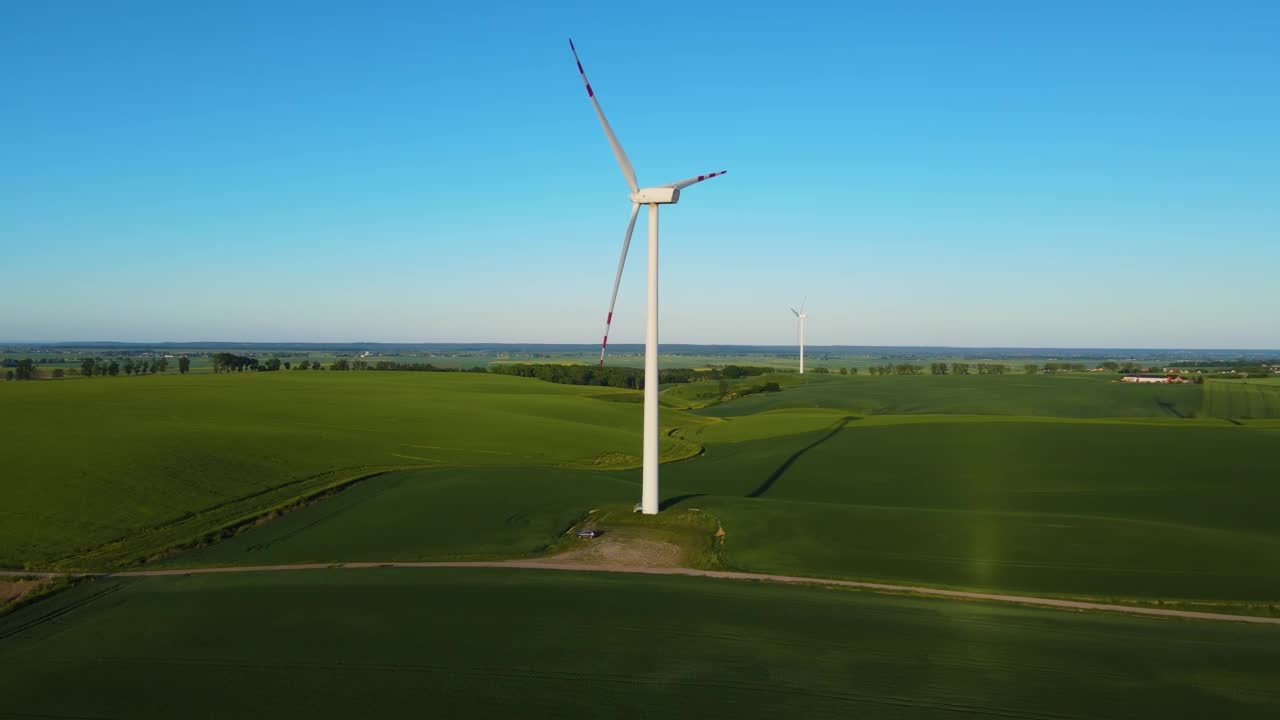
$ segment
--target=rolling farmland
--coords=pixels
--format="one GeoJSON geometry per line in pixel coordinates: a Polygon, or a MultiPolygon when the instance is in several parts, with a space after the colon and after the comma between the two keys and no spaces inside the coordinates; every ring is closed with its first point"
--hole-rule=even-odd
{"type": "MultiPolygon", "coordinates": [[[[721,561],[731,569],[1093,598],[1262,606],[1275,601],[1280,577],[1280,539],[1269,510],[1280,498],[1280,490],[1271,480],[1280,470],[1272,433],[1201,421],[1064,421],[962,416],[877,417],[846,421],[838,414],[810,410],[767,413],[703,428],[704,455],[664,468],[664,497],[681,509],[697,508],[719,519],[727,534],[721,561]],[[1232,477],[1233,494],[1221,493],[1222,476],[1232,477]]],[[[511,557],[553,544],[573,513],[552,511],[558,504],[583,510],[635,497],[638,472],[538,472],[498,466],[459,471],[427,470],[387,474],[322,504],[185,557],[176,563],[249,565],[331,561],[483,559],[497,557],[491,544],[514,533],[522,544],[506,548],[511,557]],[[544,518],[546,522],[511,527],[509,518],[544,518]]]]}
{"type": "MultiPolygon", "coordinates": [[[[467,373],[296,373],[100,379],[4,386],[8,443],[0,460],[23,471],[0,484],[4,565],[38,568],[211,567],[536,558],[566,551],[671,547],[688,566],[1279,617],[1280,537],[1270,511],[1280,500],[1276,421],[1217,419],[1198,400],[1202,387],[1134,388],[1093,376],[878,377],[782,375],[781,389],[684,410],[703,390],[674,385],[664,407],[663,514],[631,515],[640,484],[636,392],[467,373]],[[584,546],[564,533],[585,524],[604,527],[605,538],[584,546]],[[57,419],[78,413],[98,421],[60,426],[57,419]],[[238,531],[210,545],[211,535],[230,525],[238,531]],[[93,453],[58,453],[70,442],[93,453]]],[[[1089,716],[1151,704],[1152,687],[1171,712],[1245,717],[1270,713],[1280,702],[1269,680],[1275,627],[1113,616],[741,581],[518,569],[373,568],[95,579],[0,617],[0,688],[14,713],[164,717],[201,687],[233,685],[239,690],[209,700],[212,715],[264,711],[346,717],[363,707],[416,706],[430,698],[483,698],[467,715],[510,714],[511,704],[581,714],[607,701],[619,716],[640,715],[645,698],[660,697],[675,715],[799,713],[838,718],[867,711],[919,718],[954,712],[1032,716],[1047,698],[1058,716],[1089,716]],[[107,692],[140,671],[154,680],[145,702],[107,692]],[[280,684],[299,689],[297,704],[280,708],[280,684]],[[672,672],[653,673],[659,647],[672,672]],[[75,676],[83,692],[55,694],[75,676]]],[[[625,552],[600,562],[636,562],[625,552]]]]}
{"type": "MultiPolygon", "coordinates": [[[[1112,413],[1128,407],[1156,408],[1154,388],[1125,386],[1093,377],[793,377],[783,391],[721,403],[693,413],[665,409],[666,456],[692,458],[665,466],[662,497],[679,508],[702,508],[725,525],[723,563],[733,569],[1070,596],[1252,606],[1274,602],[1280,578],[1280,538],[1268,509],[1280,500],[1280,459],[1273,431],[1210,419],[1073,417],[1083,406],[1112,413]],[[845,407],[873,394],[904,396],[901,414],[862,415],[812,402],[814,396],[845,407]],[[1062,415],[1011,416],[1011,408],[1033,405],[1062,415]],[[811,405],[744,413],[748,402],[811,405]],[[1087,404],[1062,401],[1078,390],[1087,404]]],[[[529,556],[544,551],[591,507],[627,505],[637,491],[633,420],[640,410],[631,392],[484,375],[409,373],[294,373],[272,375],[124,378],[3,389],[20,402],[31,402],[28,416],[54,418],[73,403],[99,404],[103,424],[55,435],[32,432],[4,450],[9,466],[41,468],[41,481],[6,486],[6,566],[110,568],[138,561],[358,477],[373,476],[336,496],[169,563],[248,564],[291,562],[469,559],[529,556]],[[73,442],[100,449],[92,466],[53,452],[54,443],[73,442]]]]}
{"type": "MultiPolygon", "coordinates": [[[[134,560],[350,480],[396,468],[510,465],[571,468],[624,467],[639,462],[632,440],[634,405],[607,400],[632,394],[608,388],[562,386],[489,375],[413,373],[321,373],[293,372],[226,375],[123,377],[48,383],[11,383],[0,387],[6,412],[0,418],[0,463],[9,470],[0,491],[0,567],[47,566],[100,568],[134,560]],[[121,540],[125,547],[104,547],[121,540]]],[[[667,436],[662,451],[669,458],[697,453],[697,445],[667,436]]],[[[680,417],[679,424],[697,425],[700,418],[680,417]]],[[[677,422],[669,412],[663,424],[677,422]]]]}
{"type": "Polygon", "coordinates": [[[1010,717],[1091,717],[1140,714],[1185,717],[1264,717],[1280,709],[1274,674],[1280,655],[1275,628],[1093,615],[708,579],[508,570],[428,570],[372,569],[159,578],[91,583],[0,620],[0,688],[7,712],[60,717],[170,717],[191,712],[193,701],[209,716],[276,715],[352,718],[373,709],[447,707],[469,717],[510,717],[514,706],[527,716],[590,716],[606,705],[614,717],[648,717],[656,702],[666,717],[941,717],[957,713],[1010,717]]]}

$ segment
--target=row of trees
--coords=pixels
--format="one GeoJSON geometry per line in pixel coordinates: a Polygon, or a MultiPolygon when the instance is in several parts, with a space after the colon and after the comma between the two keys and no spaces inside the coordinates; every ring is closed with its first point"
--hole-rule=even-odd
{"type": "MultiPolygon", "coordinates": [[[[331,370],[342,371],[360,371],[364,370],[381,371],[451,372],[488,372],[484,367],[460,368],[438,367],[428,363],[404,363],[387,360],[382,360],[371,362],[362,359],[352,360],[340,358],[331,365],[331,370]]],[[[317,360],[312,366],[319,370],[320,364],[317,360]]]]}
{"type": "MultiPolygon", "coordinates": [[[[58,379],[68,376],[80,375],[85,377],[102,376],[134,375],[152,374],[164,372],[168,367],[168,360],[162,357],[156,358],[129,358],[123,361],[98,357],[86,357],[81,360],[79,369],[54,368],[49,372],[52,378],[58,379]]],[[[40,371],[33,360],[29,358],[15,361],[12,365],[13,369],[6,373],[6,380],[31,380],[40,378],[40,371]]],[[[180,371],[185,373],[189,367],[189,359],[184,357],[179,360],[180,371]]]]}
{"type": "Polygon", "coordinates": [[[603,368],[587,365],[531,364],[503,364],[494,366],[490,372],[497,374],[534,378],[545,381],[565,384],[602,386],[638,389],[643,387],[643,369],[610,366],[603,368]]]}
{"type": "Polygon", "coordinates": [[[80,374],[88,377],[106,375],[116,376],[122,372],[126,375],[139,375],[160,373],[166,371],[168,367],[168,360],[162,357],[149,359],[141,358],[137,359],[129,358],[122,362],[115,360],[107,361],[101,358],[84,358],[81,362],[80,374]]]}
{"type": "MultiPolygon", "coordinates": [[[[126,375],[134,375],[155,374],[165,372],[169,367],[168,358],[163,357],[149,358],[127,358],[122,362],[115,359],[108,360],[100,357],[94,358],[87,357],[82,359],[80,363],[79,374],[86,377],[101,376],[118,376],[122,372],[126,375]]],[[[189,370],[190,362],[189,358],[182,357],[178,359],[179,371],[184,374],[189,370]]],[[[54,377],[62,377],[58,370],[54,370],[54,377]]]]}
{"type": "MultiPolygon", "coordinates": [[[[927,367],[929,374],[938,375],[968,375],[972,374],[987,375],[1003,375],[1010,371],[1009,366],[1000,363],[934,362],[927,367]]],[[[905,363],[869,367],[868,372],[873,375],[918,375],[925,374],[926,367],[905,363]]]]}
{"type": "MultiPolygon", "coordinates": [[[[269,372],[283,370],[321,370],[325,368],[320,361],[303,360],[295,365],[289,361],[285,361],[277,354],[264,360],[249,356],[243,356],[232,353],[219,352],[211,355],[211,365],[215,373],[252,371],[269,372]]],[[[363,361],[350,361],[342,359],[335,362],[331,368],[335,370],[366,369],[368,364],[363,361]]],[[[414,369],[407,367],[398,369],[414,369]]]]}
{"type": "Polygon", "coordinates": [[[26,380],[35,379],[38,375],[38,371],[33,360],[28,358],[23,360],[9,361],[5,361],[5,367],[10,368],[5,371],[5,380],[26,380]]]}
{"type": "Polygon", "coordinates": [[[871,375],[917,375],[922,373],[924,367],[905,363],[903,364],[888,364],[881,366],[873,366],[867,369],[871,375]]]}
{"type": "Polygon", "coordinates": [[[259,360],[255,357],[239,355],[227,352],[218,352],[211,355],[211,363],[214,373],[231,372],[242,372],[248,370],[258,370],[259,360]]]}
{"type": "MultiPolygon", "coordinates": [[[[521,364],[498,364],[489,371],[498,374],[535,378],[546,381],[567,384],[603,386],[639,389],[644,388],[644,372],[642,368],[610,367],[602,368],[588,365],[538,364],[521,364]]],[[[764,367],[728,365],[723,368],[696,369],[688,368],[673,368],[659,370],[659,380],[660,384],[681,384],[709,380],[730,380],[758,376],[775,370],[764,367]]]]}

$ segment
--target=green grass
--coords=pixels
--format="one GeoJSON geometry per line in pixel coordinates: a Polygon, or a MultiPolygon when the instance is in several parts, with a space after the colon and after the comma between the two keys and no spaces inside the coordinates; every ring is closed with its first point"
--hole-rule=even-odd
{"type": "Polygon", "coordinates": [[[1273,379],[1230,380],[1210,380],[1204,384],[1205,408],[1208,416],[1232,419],[1280,419],[1280,383],[1273,379]]]}
{"type": "MultiPolygon", "coordinates": [[[[778,411],[705,427],[706,455],[663,467],[664,518],[677,511],[699,510],[723,522],[726,540],[704,564],[743,570],[1126,601],[1164,600],[1272,615],[1280,581],[1280,535],[1270,510],[1280,502],[1280,460],[1275,433],[1213,421],[1096,421],[935,416],[879,417],[845,420],[829,411],[778,411]],[[767,435],[809,427],[807,432],[767,435]]],[[[376,478],[330,500],[171,562],[176,565],[257,564],[338,561],[478,559],[534,555],[556,544],[565,528],[588,510],[618,503],[627,509],[638,493],[639,472],[598,472],[489,467],[399,472],[376,478]]],[[[645,522],[645,518],[612,511],[599,518],[606,527],[645,522]]]]}
{"type": "Polygon", "coordinates": [[[160,578],[89,583],[0,619],[0,713],[20,717],[421,717],[441,714],[470,717],[762,718],[1115,717],[1270,717],[1279,713],[1280,634],[1276,628],[1088,614],[731,581],[519,570],[371,569],[160,578]]]}
{"type": "MultiPolygon", "coordinates": [[[[91,379],[73,383],[0,383],[0,432],[6,441],[0,447],[0,567],[109,567],[195,540],[205,534],[350,479],[391,468],[496,466],[588,468],[624,467],[638,464],[640,404],[600,400],[639,395],[625,391],[559,385],[498,376],[424,373],[291,372],[91,379]],[[109,553],[93,552],[115,543],[109,553]]],[[[700,447],[677,434],[663,438],[662,454],[669,458],[695,454],[700,447]]],[[[664,409],[663,425],[692,427],[706,420],[664,409]]]]}
{"type": "Polygon", "coordinates": [[[664,496],[694,496],[678,505],[702,507],[720,517],[728,534],[724,550],[729,566],[748,570],[1106,598],[1172,598],[1229,603],[1274,603],[1280,599],[1280,535],[1272,510],[1280,501],[1280,445],[1274,432],[1200,421],[1095,421],[934,416],[848,419],[811,410],[766,414],[704,429],[707,452],[697,459],[664,467],[664,496]],[[765,437],[767,430],[785,428],[785,417],[794,414],[797,428],[822,427],[802,434],[765,437]]]}
{"type": "MultiPolygon", "coordinates": [[[[680,545],[695,566],[1090,599],[1255,614],[1280,615],[1280,484],[1280,419],[1240,419],[1235,408],[1276,386],[1225,382],[1196,387],[1133,387],[1095,376],[859,377],[782,375],[785,391],[708,406],[694,414],[664,407],[665,458],[662,515],[638,516],[639,393],[464,374],[300,372],[1,384],[0,564],[116,568],[239,525],[237,535],[159,562],[168,567],[535,557],[581,543],[563,533],[576,525],[680,545]],[[253,519],[341,486],[343,491],[263,523],[253,519]]],[[[425,715],[679,717],[1268,717],[1280,711],[1278,628],[1069,612],[713,579],[521,570],[382,568],[85,581],[0,617],[0,716],[107,717],[247,716],[372,717],[425,715]]],[[[679,386],[664,394],[668,405],[698,405],[698,388],[679,386]]]]}
{"type": "Polygon", "coordinates": [[[303,511],[291,513],[247,532],[174,559],[169,563],[184,566],[345,561],[476,560],[535,555],[548,549],[589,510],[605,504],[634,502],[639,487],[615,474],[557,468],[518,468],[494,467],[410,470],[387,474],[367,481],[303,511]]]}
{"type": "Polygon", "coordinates": [[[785,408],[829,408],[846,410],[855,414],[905,414],[930,413],[1068,417],[1168,417],[1191,416],[1200,411],[1201,389],[1193,385],[1131,385],[1115,382],[1115,375],[1085,374],[1044,375],[892,376],[842,376],[805,374],[803,384],[781,393],[763,393],[697,410],[707,416],[736,417],[785,408]]]}
{"type": "MultiPolygon", "coordinates": [[[[663,467],[663,498],[678,510],[701,509],[723,523],[727,539],[706,562],[745,570],[1107,599],[1211,604],[1243,612],[1265,612],[1280,599],[1280,535],[1270,510],[1280,503],[1280,427],[1265,419],[1235,424],[1204,417],[1052,417],[1152,409],[1158,388],[1126,386],[1094,377],[796,377],[796,384],[764,400],[812,405],[716,418],[664,409],[665,456],[690,458],[663,467]],[[862,415],[846,409],[873,393],[894,394],[898,414],[862,415]],[[1043,413],[1028,417],[1006,414],[1034,405],[1043,413]]],[[[211,534],[373,473],[385,472],[338,495],[168,562],[206,565],[529,557],[556,545],[565,529],[593,508],[626,508],[638,497],[639,393],[604,388],[568,386],[510,377],[419,373],[265,373],[228,376],[143,378],[4,386],[6,438],[0,461],[18,470],[5,478],[0,506],[0,554],[7,565],[110,569],[160,555],[163,549],[199,544],[211,534]]],[[[707,409],[745,408],[754,396],[707,409]]]]}
{"type": "Polygon", "coordinates": [[[715,535],[720,525],[712,514],[676,508],[652,517],[632,512],[640,488],[636,481],[619,473],[556,469],[494,467],[400,471],[373,478],[323,502],[166,561],[164,566],[181,567],[346,562],[485,560],[538,556],[576,547],[580,541],[566,532],[575,527],[598,527],[613,533],[673,544],[685,550],[688,563],[713,569],[723,565],[715,535]]]}

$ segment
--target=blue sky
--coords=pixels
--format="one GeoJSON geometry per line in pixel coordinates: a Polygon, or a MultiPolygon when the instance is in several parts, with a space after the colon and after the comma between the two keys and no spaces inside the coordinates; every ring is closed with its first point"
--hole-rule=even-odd
{"type": "MultiPolygon", "coordinates": [[[[726,168],[730,174],[689,189],[662,217],[662,337],[670,343],[789,343],[795,336],[789,306],[808,296],[810,344],[1229,347],[1280,348],[1280,3],[690,3],[641,14],[616,3],[122,3],[9,3],[0,26],[0,340],[597,341],[628,210],[627,191],[576,75],[566,38],[573,36],[598,94],[644,185],[726,168]]],[[[634,343],[643,337],[644,226],[642,217],[621,291],[613,338],[634,343]]]]}

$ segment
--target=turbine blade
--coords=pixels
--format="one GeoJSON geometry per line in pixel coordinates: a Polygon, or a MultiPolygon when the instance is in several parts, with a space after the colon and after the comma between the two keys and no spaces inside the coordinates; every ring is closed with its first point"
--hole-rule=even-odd
{"type": "Polygon", "coordinates": [[[634,203],[627,226],[613,286],[606,321],[606,326],[603,338],[599,366],[603,367],[604,359],[613,313],[625,263],[628,254],[629,246],[640,205],[634,203]]]}
{"type": "Polygon", "coordinates": [[[707,174],[701,175],[663,186],[680,189],[703,181],[727,173],[727,169],[707,174]]]}
{"type": "Polygon", "coordinates": [[[793,313],[795,315],[798,317],[799,317],[800,313],[795,309],[793,308],[789,308],[793,313]]]}
{"type": "Polygon", "coordinates": [[[570,45],[579,71],[582,77],[588,95],[627,183],[633,193],[639,190],[635,172],[628,158],[608,122],[589,82],[571,39],[570,45]]]}
{"type": "Polygon", "coordinates": [[[804,311],[804,307],[807,302],[807,295],[802,301],[802,303],[800,307],[800,313],[801,315],[804,311]]]}

